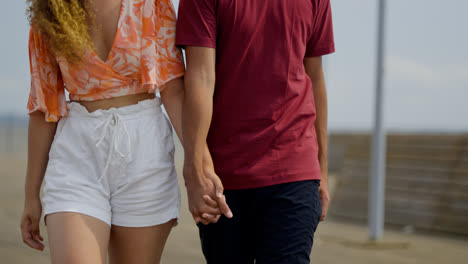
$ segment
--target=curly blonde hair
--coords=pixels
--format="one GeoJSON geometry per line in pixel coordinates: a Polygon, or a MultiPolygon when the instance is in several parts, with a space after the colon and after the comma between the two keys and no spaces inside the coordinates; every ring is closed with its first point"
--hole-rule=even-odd
{"type": "Polygon", "coordinates": [[[32,27],[46,37],[51,50],[54,55],[65,57],[69,62],[78,63],[82,61],[83,55],[86,50],[94,47],[88,30],[93,18],[92,12],[89,12],[89,3],[85,0],[26,0],[29,5],[27,10],[28,18],[32,27]]]}

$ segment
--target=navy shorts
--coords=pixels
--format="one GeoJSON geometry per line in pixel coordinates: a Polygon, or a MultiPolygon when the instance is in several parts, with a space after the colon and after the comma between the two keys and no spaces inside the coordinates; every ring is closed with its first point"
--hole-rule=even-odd
{"type": "Polygon", "coordinates": [[[203,252],[208,264],[283,264],[309,264],[314,234],[320,219],[322,209],[318,189],[320,181],[316,180],[308,180],[253,189],[239,190],[225,190],[227,202],[235,216],[231,219],[222,216],[218,223],[205,225],[198,223],[203,252]]]}

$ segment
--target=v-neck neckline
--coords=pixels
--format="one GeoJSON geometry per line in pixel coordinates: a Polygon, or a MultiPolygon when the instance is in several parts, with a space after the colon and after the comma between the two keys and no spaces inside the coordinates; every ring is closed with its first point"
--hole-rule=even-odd
{"type": "Polygon", "coordinates": [[[98,55],[96,50],[93,49],[94,56],[96,56],[99,61],[109,66],[108,63],[110,60],[112,56],[113,51],[118,38],[120,34],[120,29],[123,18],[124,1],[126,0],[121,0],[119,15],[119,17],[117,23],[117,29],[114,37],[113,42],[109,51],[104,61],[99,55],[98,55]]]}

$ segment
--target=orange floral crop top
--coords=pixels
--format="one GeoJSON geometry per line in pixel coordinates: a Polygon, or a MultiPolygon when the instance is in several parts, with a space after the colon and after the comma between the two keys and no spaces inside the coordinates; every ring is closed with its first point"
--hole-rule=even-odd
{"type": "Polygon", "coordinates": [[[65,88],[68,92],[71,100],[91,101],[147,92],[154,92],[158,89],[162,90],[167,82],[184,74],[184,64],[181,50],[175,46],[175,34],[176,16],[171,0],[122,0],[120,15],[117,32],[107,60],[103,61],[91,50],[85,53],[85,62],[80,65],[69,64],[65,58],[52,56],[46,42],[40,34],[31,29],[29,44],[31,79],[31,89],[28,104],[29,113],[36,111],[45,112],[47,121],[57,121],[67,114],[65,88]]]}

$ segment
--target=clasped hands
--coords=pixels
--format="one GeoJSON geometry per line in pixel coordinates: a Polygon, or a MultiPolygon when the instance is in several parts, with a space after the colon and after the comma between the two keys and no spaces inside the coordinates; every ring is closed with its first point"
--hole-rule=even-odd
{"type": "Polygon", "coordinates": [[[189,163],[184,163],[184,172],[185,184],[187,189],[189,209],[196,224],[201,223],[205,225],[212,223],[216,223],[222,215],[232,219],[233,215],[226,201],[223,185],[219,177],[215,172],[213,163],[210,155],[205,153],[203,164],[197,165],[189,163]]]}

